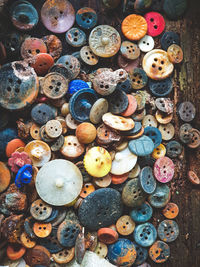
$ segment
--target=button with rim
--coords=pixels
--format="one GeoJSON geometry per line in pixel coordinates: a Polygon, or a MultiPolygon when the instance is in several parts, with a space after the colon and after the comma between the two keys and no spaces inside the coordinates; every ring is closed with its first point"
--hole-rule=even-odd
{"type": "Polygon", "coordinates": [[[30,37],[25,39],[21,46],[21,55],[23,59],[26,59],[34,56],[40,53],[47,53],[47,48],[45,44],[42,39],[30,37]]]}
{"type": "Polygon", "coordinates": [[[186,124],[182,124],[180,127],[179,132],[179,136],[180,140],[184,143],[190,143],[192,140],[192,134],[190,130],[192,129],[192,126],[188,123],[184,123],[186,124]]]}
{"type": "Polygon", "coordinates": [[[174,203],[168,203],[165,208],[164,208],[162,212],[164,216],[168,219],[172,219],[176,218],[179,212],[179,210],[178,206],[174,203]]]}
{"type": "Polygon", "coordinates": [[[100,228],[97,233],[98,237],[98,240],[99,238],[100,242],[102,242],[106,244],[111,244],[116,242],[118,238],[118,233],[114,230],[110,228],[107,228],[103,227],[105,228],[100,228]]]}
{"type": "Polygon", "coordinates": [[[41,221],[45,220],[50,217],[50,216],[52,212],[52,207],[46,203],[41,200],[42,199],[38,199],[32,203],[30,208],[30,212],[33,218],[39,221],[41,221]]]}
{"type": "Polygon", "coordinates": [[[156,128],[157,126],[157,122],[154,116],[149,114],[145,116],[142,121],[142,125],[144,128],[150,126],[155,127],[156,128]]]}
{"type": "Polygon", "coordinates": [[[160,39],[162,50],[163,48],[166,52],[168,48],[168,47],[173,44],[181,45],[180,44],[180,38],[178,34],[172,31],[167,31],[169,32],[166,32],[162,35],[161,40],[160,39]]]}
{"type": "Polygon", "coordinates": [[[86,42],[86,35],[81,29],[77,28],[72,28],[68,30],[65,35],[66,41],[68,44],[74,47],[79,47],[83,46],[86,42]]]}
{"type": "Polygon", "coordinates": [[[50,120],[46,123],[45,127],[45,131],[50,138],[56,138],[60,136],[62,132],[62,127],[61,123],[57,120],[50,120]]]}
{"type": "Polygon", "coordinates": [[[79,60],[75,57],[71,55],[63,55],[65,56],[61,56],[57,61],[57,63],[59,63],[63,64],[66,69],[67,69],[68,73],[68,79],[70,80],[74,79],[79,75],[80,71],[80,64],[79,60]]]}
{"type": "Polygon", "coordinates": [[[126,236],[131,234],[131,232],[132,234],[135,228],[135,223],[131,218],[131,217],[127,215],[124,215],[118,219],[116,223],[116,228],[120,235],[126,236]]]}
{"type": "Polygon", "coordinates": [[[160,125],[158,128],[161,133],[162,137],[163,140],[167,141],[171,140],[174,136],[175,132],[175,128],[174,128],[173,124],[169,123],[168,124],[160,125]]]}
{"type": "Polygon", "coordinates": [[[191,102],[187,101],[186,102],[182,102],[179,106],[178,109],[178,113],[182,121],[183,120],[185,122],[189,122],[193,120],[195,118],[196,110],[194,106],[191,102]]]}
{"type": "Polygon", "coordinates": [[[107,98],[109,105],[109,111],[114,114],[119,114],[123,112],[127,109],[128,105],[128,98],[125,92],[121,90],[117,89],[115,89],[115,91],[107,97],[107,98]]]}
{"type": "Polygon", "coordinates": [[[148,52],[152,50],[153,50],[154,46],[154,40],[151,36],[147,35],[145,35],[138,43],[138,45],[141,51],[144,52],[148,52]]]}
{"type": "Polygon", "coordinates": [[[99,98],[96,102],[95,101],[90,111],[90,116],[89,114],[90,120],[91,122],[95,124],[101,123],[100,122],[101,120],[103,115],[106,113],[107,113],[108,109],[108,102],[107,100],[103,98],[99,98]]]}
{"type": "Polygon", "coordinates": [[[72,158],[70,159],[76,158],[83,154],[85,150],[85,149],[84,145],[79,142],[76,136],[70,135],[64,137],[64,145],[61,147],[60,152],[67,158],[72,158]]]}
{"type": "Polygon", "coordinates": [[[142,223],[147,222],[151,218],[153,213],[153,209],[152,208],[148,202],[143,203],[141,206],[139,206],[134,208],[130,213],[130,215],[134,222],[138,223],[142,223]]]}
{"type": "Polygon", "coordinates": [[[155,37],[159,35],[164,31],[165,27],[165,21],[163,17],[160,13],[156,12],[149,12],[145,14],[144,18],[146,19],[148,27],[147,34],[153,37],[155,37]]]}
{"type": "Polygon", "coordinates": [[[143,168],[142,167],[141,173],[140,171],[139,178],[140,184],[144,192],[148,194],[152,194],[155,191],[156,187],[156,181],[153,174],[152,169],[151,167],[147,166],[143,168]]]}
{"type": "Polygon", "coordinates": [[[161,144],[157,147],[156,147],[152,153],[152,157],[155,159],[157,159],[165,156],[166,152],[166,149],[164,145],[162,144],[161,144]]]}
{"type": "Polygon", "coordinates": [[[178,63],[182,62],[183,58],[183,52],[181,47],[176,44],[171,44],[173,45],[169,46],[167,50],[168,56],[170,60],[173,64],[178,64],[178,63]]]}
{"type": "Polygon", "coordinates": [[[172,79],[170,78],[165,79],[160,81],[156,81],[151,79],[149,79],[149,81],[148,85],[150,90],[152,94],[158,97],[162,97],[166,96],[172,91],[173,87],[172,79]]]}
{"type": "Polygon", "coordinates": [[[192,128],[190,131],[191,135],[192,133],[192,138],[191,142],[187,144],[189,146],[187,147],[193,148],[197,148],[200,144],[200,131],[199,131],[196,129],[192,128]]]}
{"type": "Polygon", "coordinates": [[[131,80],[132,88],[138,90],[138,89],[142,89],[147,83],[148,82],[148,78],[144,70],[140,68],[134,68],[133,70],[129,72],[129,76],[131,80]]]}
{"type": "Polygon", "coordinates": [[[158,98],[155,100],[155,104],[158,109],[162,112],[169,114],[173,113],[173,107],[174,109],[173,101],[169,98],[158,98]]]}
{"type": "Polygon", "coordinates": [[[196,185],[199,185],[200,184],[200,180],[196,173],[194,171],[190,170],[188,173],[188,178],[190,182],[196,185]]]}
{"type": "Polygon", "coordinates": [[[148,200],[151,205],[152,206],[156,208],[161,208],[165,206],[169,201],[171,197],[171,195],[170,188],[165,184],[159,184],[157,183],[156,189],[153,193],[153,194],[149,196],[148,200]]]}
{"type": "Polygon", "coordinates": [[[52,56],[54,60],[58,59],[60,56],[62,52],[62,43],[60,39],[55,35],[50,34],[52,35],[43,36],[42,39],[44,42],[46,44],[48,53],[52,56]]]}
{"type": "Polygon", "coordinates": [[[152,260],[157,263],[162,263],[166,262],[170,255],[170,247],[165,242],[157,240],[150,248],[149,251],[149,255],[152,260]]]}
{"type": "Polygon", "coordinates": [[[144,156],[148,155],[152,153],[154,148],[154,144],[151,138],[145,135],[142,136],[135,140],[131,140],[128,145],[129,148],[132,153],[138,156],[144,156]]]}
{"type": "Polygon", "coordinates": [[[167,144],[166,148],[167,156],[169,156],[171,158],[175,158],[177,157],[182,153],[183,147],[180,143],[174,140],[172,141],[171,141],[167,144]]]}
{"type": "Polygon", "coordinates": [[[166,124],[170,123],[173,117],[173,113],[169,114],[161,112],[162,111],[157,110],[155,116],[157,121],[161,124],[166,124]]]}
{"type": "Polygon", "coordinates": [[[36,236],[40,238],[44,238],[50,235],[51,231],[52,231],[52,227],[51,223],[41,223],[35,222],[33,226],[33,230],[36,236]]]}
{"type": "Polygon", "coordinates": [[[134,121],[130,118],[125,118],[121,116],[113,115],[113,114],[109,112],[110,113],[105,113],[102,117],[103,122],[108,126],[116,130],[122,131],[126,131],[130,130],[134,128],[134,121]]]}
{"type": "Polygon", "coordinates": [[[74,257],[75,251],[74,247],[73,247],[69,249],[65,249],[57,253],[52,254],[52,256],[55,262],[59,264],[62,264],[70,262],[74,257]]]}
{"type": "Polygon", "coordinates": [[[97,21],[97,15],[94,9],[93,9],[89,7],[83,7],[78,10],[76,14],[76,21],[79,26],[85,29],[90,29],[94,27],[96,25],[97,21]]]}
{"type": "Polygon", "coordinates": [[[123,69],[127,71],[128,72],[129,72],[133,69],[139,67],[140,63],[140,57],[136,58],[138,59],[133,60],[129,60],[125,58],[120,54],[119,53],[117,60],[118,66],[123,69]]]}
{"type": "Polygon", "coordinates": [[[138,58],[140,55],[140,51],[139,47],[135,44],[129,41],[123,41],[120,48],[120,53],[121,51],[122,56],[130,60],[134,60],[138,58]]]}
{"type": "Polygon", "coordinates": [[[157,159],[154,165],[154,173],[155,177],[158,181],[162,183],[166,183],[172,180],[172,179],[174,175],[174,169],[175,167],[173,162],[170,158],[166,157],[162,157],[162,158],[157,159]]]}
{"type": "Polygon", "coordinates": [[[42,125],[47,123],[47,121],[48,121],[55,118],[55,115],[52,107],[44,103],[40,103],[38,104],[32,108],[31,113],[31,117],[37,124],[42,125]]]}
{"type": "Polygon", "coordinates": [[[155,241],[157,237],[157,233],[156,229],[153,224],[146,222],[148,223],[141,224],[136,226],[136,227],[133,234],[135,242],[139,245],[143,247],[148,247],[152,245],[155,241]]]}
{"type": "Polygon", "coordinates": [[[92,66],[97,64],[99,60],[98,56],[93,53],[89,46],[83,46],[80,51],[80,56],[83,62],[91,66],[92,66]]]}
{"type": "Polygon", "coordinates": [[[165,220],[161,222],[158,227],[158,235],[160,238],[162,240],[166,242],[173,242],[178,237],[179,233],[179,228],[177,223],[173,220],[165,220]]]}
{"type": "Polygon", "coordinates": [[[95,250],[95,253],[100,257],[105,258],[107,256],[108,250],[107,245],[101,242],[98,242],[97,246],[95,250]]]}
{"type": "MultiPolygon", "coordinates": [[[[141,264],[146,260],[148,256],[148,252],[147,249],[140,246],[135,242],[134,241],[135,248],[136,246],[137,256],[135,261],[135,265],[136,263],[138,267],[140,263],[141,264]]],[[[139,266],[141,267],[141,265],[139,266]]]]}

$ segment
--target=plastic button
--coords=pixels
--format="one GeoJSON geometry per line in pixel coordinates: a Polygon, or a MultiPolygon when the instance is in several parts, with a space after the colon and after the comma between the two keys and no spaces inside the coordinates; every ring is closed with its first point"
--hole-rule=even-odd
{"type": "Polygon", "coordinates": [[[165,156],[166,152],[166,149],[164,145],[162,144],[161,144],[157,147],[156,147],[152,153],[152,157],[155,159],[158,159],[165,156]]]}
{"type": "Polygon", "coordinates": [[[141,246],[144,247],[148,247],[152,245],[155,241],[157,237],[157,233],[156,228],[152,225],[154,224],[149,223],[145,223],[143,224],[137,225],[134,231],[133,235],[136,243],[141,246]]]}
{"type": "Polygon", "coordinates": [[[97,15],[94,9],[88,7],[84,7],[80,9],[79,9],[76,14],[76,21],[79,26],[85,29],[90,29],[94,27],[96,25],[97,21],[97,15]]]}
{"type": "Polygon", "coordinates": [[[116,242],[118,238],[118,233],[114,230],[110,228],[100,228],[97,233],[98,235],[98,239],[102,242],[106,244],[112,244],[116,242]]]}
{"type": "Polygon", "coordinates": [[[151,219],[153,213],[153,209],[152,208],[148,202],[143,203],[141,206],[139,206],[131,210],[130,215],[134,222],[138,223],[142,223],[146,222],[151,219]]]}
{"type": "Polygon", "coordinates": [[[154,40],[151,36],[147,35],[145,35],[138,43],[138,45],[141,51],[144,52],[148,52],[152,50],[153,50],[154,46],[154,40]]]}
{"type": "Polygon", "coordinates": [[[155,37],[159,35],[164,31],[165,27],[165,21],[163,17],[160,13],[154,12],[150,12],[146,14],[145,14],[144,18],[145,18],[147,22],[148,28],[147,34],[151,36],[155,37]]]}
{"type": "Polygon", "coordinates": [[[65,39],[66,37],[66,42],[70,45],[74,47],[79,47],[83,46],[86,42],[86,35],[83,31],[78,28],[72,28],[66,32],[65,39]]]}

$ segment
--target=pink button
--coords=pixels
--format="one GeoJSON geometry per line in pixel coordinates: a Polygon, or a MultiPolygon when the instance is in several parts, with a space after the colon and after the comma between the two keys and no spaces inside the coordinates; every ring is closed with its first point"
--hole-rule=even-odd
{"type": "Polygon", "coordinates": [[[26,152],[13,152],[11,156],[8,160],[8,164],[11,168],[11,170],[15,173],[17,173],[20,168],[26,164],[31,164],[31,160],[26,152]]]}
{"type": "Polygon", "coordinates": [[[154,165],[154,175],[157,180],[162,183],[166,183],[173,179],[174,173],[174,164],[172,160],[170,158],[166,157],[162,157],[158,159],[157,159],[154,165]]]}
{"type": "Polygon", "coordinates": [[[147,34],[153,37],[160,35],[164,30],[165,28],[165,21],[163,17],[160,13],[154,12],[149,12],[144,16],[147,22],[148,28],[147,34]]]}

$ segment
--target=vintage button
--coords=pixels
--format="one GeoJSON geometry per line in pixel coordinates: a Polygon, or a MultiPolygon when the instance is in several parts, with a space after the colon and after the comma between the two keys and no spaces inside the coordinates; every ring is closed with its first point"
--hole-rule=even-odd
{"type": "Polygon", "coordinates": [[[149,78],[156,80],[160,80],[165,79],[171,75],[173,71],[174,67],[174,66],[169,60],[169,58],[167,52],[163,50],[159,49],[154,49],[146,54],[143,59],[142,65],[144,70],[149,78]]]}
{"type": "Polygon", "coordinates": [[[70,76],[69,71],[67,67],[60,63],[57,63],[53,65],[49,70],[49,72],[53,72],[60,73],[62,75],[67,79],[69,79],[70,76]]]}
{"type": "Polygon", "coordinates": [[[132,153],[138,156],[144,156],[148,155],[152,153],[154,148],[154,144],[151,138],[145,135],[142,136],[135,140],[131,140],[128,145],[129,148],[132,153]]]}
{"type": "Polygon", "coordinates": [[[148,52],[152,50],[153,50],[154,46],[154,40],[151,36],[147,35],[145,35],[138,43],[139,49],[143,52],[148,52]]]}
{"type": "Polygon", "coordinates": [[[143,247],[148,247],[152,245],[155,241],[157,237],[157,233],[156,229],[153,224],[146,222],[148,223],[141,224],[136,226],[136,227],[133,234],[135,242],[139,245],[143,247]]]}
{"type": "Polygon", "coordinates": [[[169,98],[158,98],[155,100],[155,104],[156,106],[159,110],[159,111],[169,114],[173,113],[173,108],[174,106],[172,100],[169,98]]]}
{"type": "Polygon", "coordinates": [[[85,81],[77,79],[75,80],[70,81],[68,89],[68,93],[71,95],[72,95],[81,89],[89,89],[89,86],[85,81]]]}
{"type": "Polygon", "coordinates": [[[83,7],[78,10],[76,14],[76,21],[79,26],[85,29],[90,29],[94,27],[96,25],[97,21],[97,15],[94,9],[93,9],[89,7],[83,7]]]}
{"type": "Polygon", "coordinates": [[[76,165],[69,161],[61,159],[56,159],[49,162],[42,167],[39,171],[36,177],[36,189],[39,195],[43,200],[49,204],[57,206],[62,206],[70,203],[76,199],[80,193],[82,188],[83,181],[81,173],[76,165]],[[49,177],[49,183],[46,182],[46,177],[49,177]],[[52,193],[46,194],[47,191],[52,193]],[[70,192],[69,194],[66,192],[70,192]]]}
{"type": "Polygon", "coordinates": [[[133,95],[129,94],[127,94],[128,100],[128,105],[127,109],[123,112],[122,111],[121,115],[127,117],[131,116],[136,110],[137,108],[137,103],[136,99],[133,95]]]}
{"type": "Polygon", "coordinates": [[[9,9],[9,11],[11,18],[13,24],[17,29],[26,31],[29,30],[30,30],[37,25],[38,21],[39,20],[37,11],[34,7],[30,2],[20,1],[18,1],[11,5],[11,6],[9,9]]]}
{"type": "Polygon", "coordinates": [[[134,140],[132,139],[137,139],[142,136],[143,136],[144,132],[144,128],[142,126],[141,129],[138,133],[127,136],[127,139],[134,140]]]}
{"type": "Polygon", "coordinates": [[[33,230],[36,236],[40,238],[44,238],[48,236],[49,236],[50,232],[51,234],[52,229],[52,225],[49,223],[41,223],[35,222],[33,226],[33,230]]]}
{"type": "Polygon", "coordinates": [[[188,173],[188,176],[187,176],[190,182],[196,185],[200,184],[200,180],[196,173],[194,171],[190,170],[188,173]]]}
{"type": "Polygon", "coordinates": [[[11,157],[12,153],[14,153],[17,148],[21,147],[25,147],[25,143],[20,139],[18,138],[14,138],[16,139],[13,139],[7,143],[6,148],[6,155],[7,157],[11,157]]]}
{"type": "Polygon", "coordinates": [[[164,97],[166,96],[172,91],[173,87],[172,79],[170,78],[166,78],[168,79],[165,79],[161,81],[157,81],[149,79],[149,81],[148,85],[150,90],[152,94],[158,97],[164,97]]]}
{"type": "Polygon", "coordinates": [[[70,158],[71,159],[76,158],[83,154],[85,149],[84,145],[80,143],[76,136],[70,135],[64,137],[64,143],[60,150],[60,151],[66,158],[70,158]]]}
{"type": "Polygon", "coordinates": [[[47,53],[47,48],[45,44],[42,39],[29,37],[30,38],[26,38],[24,42],[22,43],[21,48],[21,55],[23,59],[26,59],[34,56],[40,53],[47,53]]]}
{"type": "Polygon", "coordinates": [[[146,196],[142,190],[141,186],[140,188],[139,180],[140,179],[136,178],[128,181],[123,188],[122,195],[122,200],[125,205],[129,207],[137,207],[141,205],[145,200],[146,196]]]}
{"type": "Polygon", "coordinates": [[[148,80],[148,78],[146,74],[143,69],[139,68],[134,68],[133,70],[129,72],[129,76],[131,80],[131,84],[133,89],[141,89],[147,84],[148,80]]]}
{"type": "Polygon", "coordinates": [[[69,103],[64,103],[61,108],[61,114],[64,118],[65,117],[69,114],[69,103]]]}
{"type": "Polygon", "coordinates": [[[48,250],[44,247],[39,245],[36,245],[35,247],[28,250],[27,251],[24,257],[26,264],[28,264],[30,266],[35,266],[40,265],[46,266],[50,265],[50,254],[48,250]]]}
{"type": "MultiPolygon", "coordinates": [[[[43,239],[44,238],[39,239],[39,244],[43,246],[51,253],[56,253],[63,250],[63,248],[60,244],[57,238],[57,227],[53,227],[51,232],[50,235],[43,239]]],[[[65,215],[66,217],[66,214],[65,215]]]]}
{"type": "Polygon", "coordinates": [[[116,224],[116,228],[120,235],[126,236],[131,234],[131,232],[132,234],[135,228],[135,223],[131,218],[130,216],[126,215],[125,215],[121,217],[117,220],[116,224]]]}
{"type": "Polygon", "coordinates": [[[139,223],[143,223],[148,221],[152,217],[153,211],[152,207],[150,206],[148,202],[143,203],[142,205],[135,208],[130,212],[130,215],[134,222],[139,223]]]}
{"type": "Polygon", "coordinates": [[[61,123],[57,120],[50,120],[46,123],[45,127],[45,131],[50,138],[56,138],[60,136],[62,132],[62,127],[61,123]]]}
{"type": "Polygon", "coordinates": [[[36,245],[36,241],[30,238],[26,233],[27,232],[23,232],[20,236],[20,240],[23,246],[27,248],[32,248],[36,245]]]}
{"type": "Polygon", "coordinates": [[[196,112],[196,110],[194,106],[191,102],[187,101],[189,102],[182,102],[178,108],[178,113],[182,121],[183,120],[185,122],[189,122],[193,120],[195,116],[196,112]]]}
{"type": "Polygon", "coordinates": [[[69,80],[75,79],[78,75],[80,72],[80,63],[78,59],[71,55],[65,55],[63,56],[62,56],[58,59],[57,63],[59,63],[63,64],[65,68],[66,68],[68,72],[68,76],[67,76],[69,80]]]}
{"type": "Polygon", "coordinates": [[[120,116],[114,115],[111,113],[105,113],[102,117],[103,122],[108,126],[116,130],[122,131],[126,131],[130,130],[134,128],[134,121],[130,118],[125,118],[120,116]]]}
{"type": "Polygon", "coordinates": [[[121,90],[117,90],[117,88],[113,93],[108,96],[107,98],[109,105],[109,111],[114,114],[119,114],[123,112],[127,109],[128,105],[128,98],[125,92],[121,90]]]}
{"type": "Polygon", "coordinates": [[[6,253],[8,258],[13,261],[20,259],[25,253],[26,252],[26,248],[22,246],[18,245],[20,244],[14,246],[14,245],[9,244],[7,247],[6,253]]]}
{"type": "Polygon", "coordinates": [[[148,166],[147,166],[143,168],[142,167],[141,173],[140,171],[139,178],[140,184],[144,192],[148,194],[152,194],[155,191],[156,187],[156,181],[153,175],[152,168],[148,166]]]}
{"type": "Polygon", "coordinates": [[[66,33],[65,37],[68,44],[74,47],[79,47],[83,46],[86,42],[86,35],[81,29],[77,28],[73,28],[69,29],[66,33]]]}
{"type": "Polygon", "coordinates": [[[59,209],[57,208],[53,208],[52,211],[51,215],[49,215],[51,216],[42,222],[47,223],[48,223],[53,221],[57,218],[59,213],[59,209]]]}
{"type": "Polygon", "coordinates": [[[157,263],[162,263],[166,262],[170,255],[170,247],[165,242],[157,240],[150,248],[149,251],[149,255],[152,260],[157,263]]]}
{"type": "Polygon", "coordinates": [[[59,33],[61,33],[65,32],[72,27],[75,21],[75,13],[74,9],[72,5],[69,1],[64,0],[60,0],[55,3],[54,4],[54,0],[49,0],[51,1],[46,1],[43,5],[41,9],[41,18],[42,22],[47,29],[52,32],[59,33]]]}
{"type": "Polygon", "coordinates": [[[1,193],[9,186],[11,178],[11,176],[10,172],[5,163],[4,163],[0,161],[0,193],[1,193]]]}
{"type": "Polygon", "coordinates": [[[97,132],[96,129],[93,124],[86,122],[79,124],[77,128],[76,129],[76,136],[78,139],[80,143],[87,144],[91,143],[95,140],[97,132]]]}
{"type": "Polygon", "coordinates": [[[135,264],[138,264],[136,265],[141,267],[143,265],[138,265],[143,263],[144,263],[144,262],[147,258],[148,257],[148,253],[147,249],[140,246],[135,242],[134,243],[134,244],[136,248],[137,256],[135,262],[135,264]]]}
{"type": "Polygon", "coordinates": [[[178,142],[174,140],[172,141],[171,141],[167,144],[166,149],[167,155],[171,158],[175,158],[179,156],[182,152],[183,148],[181,144],[178,142]]]}
{"type": "Polygon", "coordinates": [[[38,199],[32,203],[30,208],[30,212],[33,218],[39,221],[41,221],[46,220],[49,216],[50,218],[50,216],[52,212],[52,207],[47,204],[40,199],[38,199]]]}
{"type": "Polygon", "coordinates": [[[73,117],[72,117],[70,113],[66,116],[66,121],[67,127],[70,127],[68,128],[74,130],[78,127],[79,123],[75,121],[73,117]]]}
{"type": "Polygon", "coordinates": [[[107,25],[100,25],[96,27],[90,32],[89,39],[89,45],[93,53],[100,57],[111,57],[113,56],[119,51],[121,43],[121,38],[117,30],[111,26],[107,25]]]}
{"type": "Polygon", "coordinates": [[[181,47],[175,44],[171,44],[173,45],[169,46],[167,50],[168,56],[171,62],[175,64],[182,62],[183,58],[183,52],[181,47]]]}
{"type": "Polygon", "coordinates": [[[45,125],[43,125],[39,130],[40,139],[43,139],[41,140],[47,143],[50,143],[54,141],[54,139],[49,137],[46,132],[45,129],[45,125]]]}
{"type": "Polygon", "coordinates": [[[108,174],[111,168],[111,166],[112,162],[111,157],[107,150],[102,147],[93,147],[87,151],[84,157],[84,166],[86,170],[91,176],[98,177],[102,177],[108,174]]]}
{"type": "Polygon", "coordinates": [[[172,160],[170,158],[166,157],[162,157],[158,159],[157,159],[154,165],[154,175],[157,180],[162,183],[166,183],[172,180],[172,179],[174,175],[174,164],[172,160]]]}
{"type": "Polygon", "coordinates": [[[16,62],[9,63],[3,66],[0,71],[0,77],[1,81],[0,90],[0,106],[6,109],[11,110],[16,110],[24,108],[28,105],[32,104],[36,98],[38,93],[39,88],[38,79],[36,74],[34,70],[25,62],[19,61],[21,62],[15,61],[16,62]]]}
{"type": "Polygon", "coordinates": [[[36,140],[40,140],[41,139],[39,134],[39,130],[40,128],[37,124],[33,123],[30,129],[30,134],[32,138],[36,140]]]}
{"type": "Polygon", "coordinates": [[[95,103],[98,98],[98,97],[95,91],[91,89],[82,89],[80,90],[74,94],[72,96],[70,99],[69,106],[70,112],[73,118],[78,121],[80,122],[87,121],[89,120],[89,116],[92,105],[95,103]]]}
{"type": "Polygon", "coordinates": [[[41,167],[42,166],[50,160],[51,156],[51,151],[49,145],[44,142],[39,140],[35,140],[30,142],[25,146],[24,152],[25,152],[30,156],[28,157],[32,160],[32,164],[37,167],[41,167]]]}
{"type": "Polygon", "coordinates": [[[169,123],[168,124],[160,125],[159,128],[158,128],[161,133],[162,137],[163,140],[167,141],[171,140],[174,136],[175,132],[175,128],[174,128],[173,124],[169,123]]]}
{"type": "Polygon", "coordinates": [[[97,246],[95,250],[95,253],[100,257],[105,258],[107,256],[108,250],[107,245],[101,242],[98,242],[97,246]]]}
{"type": "Polygon", "coordinates": [[[93,182],[95,186],[102,188],[108,187],[111,183],[111,177],[109,174],[105,176],[100,178],[93,178],[93,182]]]}
{"type": "Polygon", "coordinates": [[[142,16],[134,14],[130,14],[132,15],[127,16],[122,22],[121,26],[122,32],[126,38],[130,40],[135,41],[139,40],[145,36],[147,32],[147,23],[146,21],[142,16]]]}
{"type": "Polygon", "coordinates": [[[117,242],[113,244],[108,247],[108,254],[107,256],[110,262],[116,265],[122,266],[126,266],[127,264],[131,266],[135,261],[137,252],[136,251],[135,245],[130,240],[123,238],[119,238],[117,242]]]}
{"type": "Polygon", "coordinates": [[[86,183],[91,181],[91,177],[87,172],[84,167],[83,161],[80,161],[75,164],[79,169],[81,172],[83,178],[83,182],[86,183]]]}
{"type": "Polygon", "coordinates": [[[41,125],[45,124],[50,120],[55,118],[55,115],[53,109],[48,105],[44,103],[40,103],[33,107],[31,111],[31,116],[33,120],[37,123],[41,125]]]}
{"type": "Polygon", "coordinates": [[[80,52],[80,56],[83,62],[87,64],[92,66],[97,64],[99,60],[98,58],[99,57],[95,55],[92,51],[89,46],[85,46],[81,48],[80,52]]]}
{"type": "Polygon", "coordinates": [[[158,227],[158,235],[160,238],[162,240],[166,242],[172,242],[178,237],[179,233],[179,229],[178,225],[175,221],[171,220],[165,220],[161,222],[158,227]]]}
{"type": "Polygon", "coordinates": [[[179,136],[180,140],[184,143],[191,143],[192,139],[192,135],[191,131],[192,127],[190,124],[186,123],[182,125],[181,124],[179,131],[179,136]]]}
{"type": "Polygon", "coordinates": [[[159,35],[164,31],[165,27],[165,21],[163,17],[160,13],[154,12],[149,12],[143,17],[145,18],[147,22],[148,28],[147,34],[153,37],[155,37],[159,35]]]}
{"type": "Polygon", "coordinates": [[[70,262],[74,257],[75,250],[73,246],[72,248],[68,249],[65,249],[59,252],[52,254],[52,256],[55,262],[59,264],[62,264],[70,262]]]}
{"type": "Polygon", "coordinates": [[[168,219],[172,219],[176,218],[179,212],[179,210],[178,206],[174,203],[168,203],[165,208],[164,208],[162,212],[164,216],[168,219]]]}
{"type": "Polygon", "coordinates": [[[165,32],[162,36],[160,42],[161,42],[161,46],[163,50],[167,51],[168,47],[172,45],[173,44],[181,45],[180,44],[180,38],[178,34],[172,31],[167,31],[169,32],[165,32]]]}
{"type": "Polygon", "coordinates": [[[162,144],[161,144],[157,147],[156,147],[152,153],[152,157],[155,159],[157,159],[165,156],[166,152],[166,149],[164,145],[162,144]]]}
{"type": "Polygon", "coordinates": [[[92,183],[88,183],[84,184],[84,185],[81,192],[80,193],[80,197],[85,198],[91,193],[95,191],[95,188],[92,183]]]}
{"type": "Polygon", "coordinates": [[[47,73],[51,66],[53,66],[54,62],[54,61],[53,57],[49,54],[45,53],[40,53],[35,56],[34,57],[31,62],[31,67],[33,67],[38,76],[39,75],[45,75],[47,73]]]}
{"type": "Polygon", "coordinates": [[[136,163],[136,164],[129,173],[129,177],[128,178],[132,179],[138,177],[138,176],[140,172],[140,167],[138,163],[136,163]]]}
{"type": "Polygon", "coordinates": [[[128,58],[126,59],[132,60],[137,59],[140,55],[140,51],[139,47],[135,44],[129,41],[123,41],[120,48],[120,51],[123,57],[128,58]]]}
{"type": "Polygon", "coordinates": [[[108,102],[107,100],[103,98],[99,98],[96,102],[95,101],[90,111],[89,118],[90,116],[90,120],[93,124],[97,124],[101,122],[102,117],[106,112],[107,114],[108,108],[108,102]]]}
{"type": "Polygon", "coordinates": [[[116,85],[116,89],[119,89],[124,91],[125,93],[130,94],[132,91],[131,82],[128,76],[127,79],[124,81],[118,82],[117,87],[116,85]]]}
{"type": "Polygon", "coordinates": [[[141,122],[138,122],[136,121],[133,129],[132,129],[128,131],[124,131],[122,134],[125,136],[129,136],[138,134],[141,130],[142,129],[142,125],[141,122]]]}
{"type": "MultiPolygon", "coordinates": [[[[118,151],[118,152],[123,150],[128,147],[128,141],[123,141],[123,142],[116,146],[116,151],[118,151]]],[[[114,156],[116,154],[115,152],[114,156]]],[[[112,159],[113,161],[113,158],[112,159]]]]}
{"type": "MultiPolygon", "coordinates": [[[[52,56],[54,60],[58,59],[60,56],[62,52],[62,43],[60,39],[55,35],[50,34],[52,35],[43,36],[42,39],[44,42],[46,44],[48,53],[52,56]]],[[[52,70],[51,72],[53,72],[52,70]]]]}
{"type": "Polygon", "coordinates": [[[118,65],[121,68],[127,71],[128,72],[129,72],[133,69],[139,67],[140,63],[140,58],[138,57],[137,59],[133,60],[129,60],[124,57],[120,54],[119,54],[117,59],[118,65]]]}
{"type": "Polygon", "coordinates": [[[111,244],[115,243],[118,239],[118,233],[114,230],[110,228],[100,228],[97,233],[98,235],[98,240],[99,238],[100,242],[102,242],[106,244],[111,244]]]}
{"type": "Polygon", "coordinates": [[[63,135],[60,135],[58,139],[57,137],[57,140],[56,140],[52,143],[50,147],[51,149],[51,151],[55,152],[59,151],[64,144],[64,142],[65,140],[63,135]]]}
{"type": "Polygon", "coordinates": [[[148,199],[150,204],[155,208],[161,208],[165,206],[169,201],[171,197],[170,188],[165,184],[157,184],[156,189],[153,193],[154,194],[150,195],[148,199]]]}
{"type": "Polygon", "coordinates": [[[150,126],[146,126],[148,127],[145,127],[144,132],[144,134],[150,138],[152,139],[150,140],[152,140],[154,144],[154,148],[158,147],[161,144],[162,140],[162,136],[160,130],[155,127],[150,126]]]}
{"type": "Polygon", "coordinates": [[[157,125],[157,122],[154,116],[153,116],[149,114],[145,116],[142,121],[142,125],[144,128],[150,126],[155,127],[156,129],[157,125]]]}
{"type": "Polygon", "coordinates": [[[125,173],[121,175],[119,175],[109,174],[111,175],[112,183],[113,184],[121,184],[125,182],[128,178],[128,176],[129,172],[127,173],[125,173]]]}
{"type": "Polygon", "coordinates": [[[185,0],[174,0],[176,1],[169,0],[165,0],[164,2],[163,9],[165,13],[169,19],[176,20],[180,18],[184,13],[186,11],[187,5],[187,1],[185,0]]]}
{"type": "Polygon", "coordinates": [[[187,144],[189,146],[187,147],[193,148],[197,148],[200,144],[200,132],[196,129],[192,128],[190,131],[191,135],[192,133],[192,138],[191,142],[187,144]]]}
{"type": "Polygon", "coordinates": [[[117,220],[122,214],[122,207],[121,196],[119,192],[111,188],[103,188],[95,191],[86,197],[79,208],[78,212],[78,216],[81,223],[83,225],[91,230],[97,230],[101,228],[102,227],[110,226],[110,225],[115,223],[117,220]],[[112,216],[109,215],[112,214],[112,216]]]}

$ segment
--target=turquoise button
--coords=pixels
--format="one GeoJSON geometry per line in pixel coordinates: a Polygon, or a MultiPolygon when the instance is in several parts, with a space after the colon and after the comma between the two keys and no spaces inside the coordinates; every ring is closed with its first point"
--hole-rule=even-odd
{"type": "Polygon", "coordinates": [[[144,135],[143,136],[135,140],[131,140],[128,145],[129,148],[131,152],[138,156],[144,156],[148,155],[152,153],[154,149],[154,144],[152,140],[148,137],[144,135]]]}

